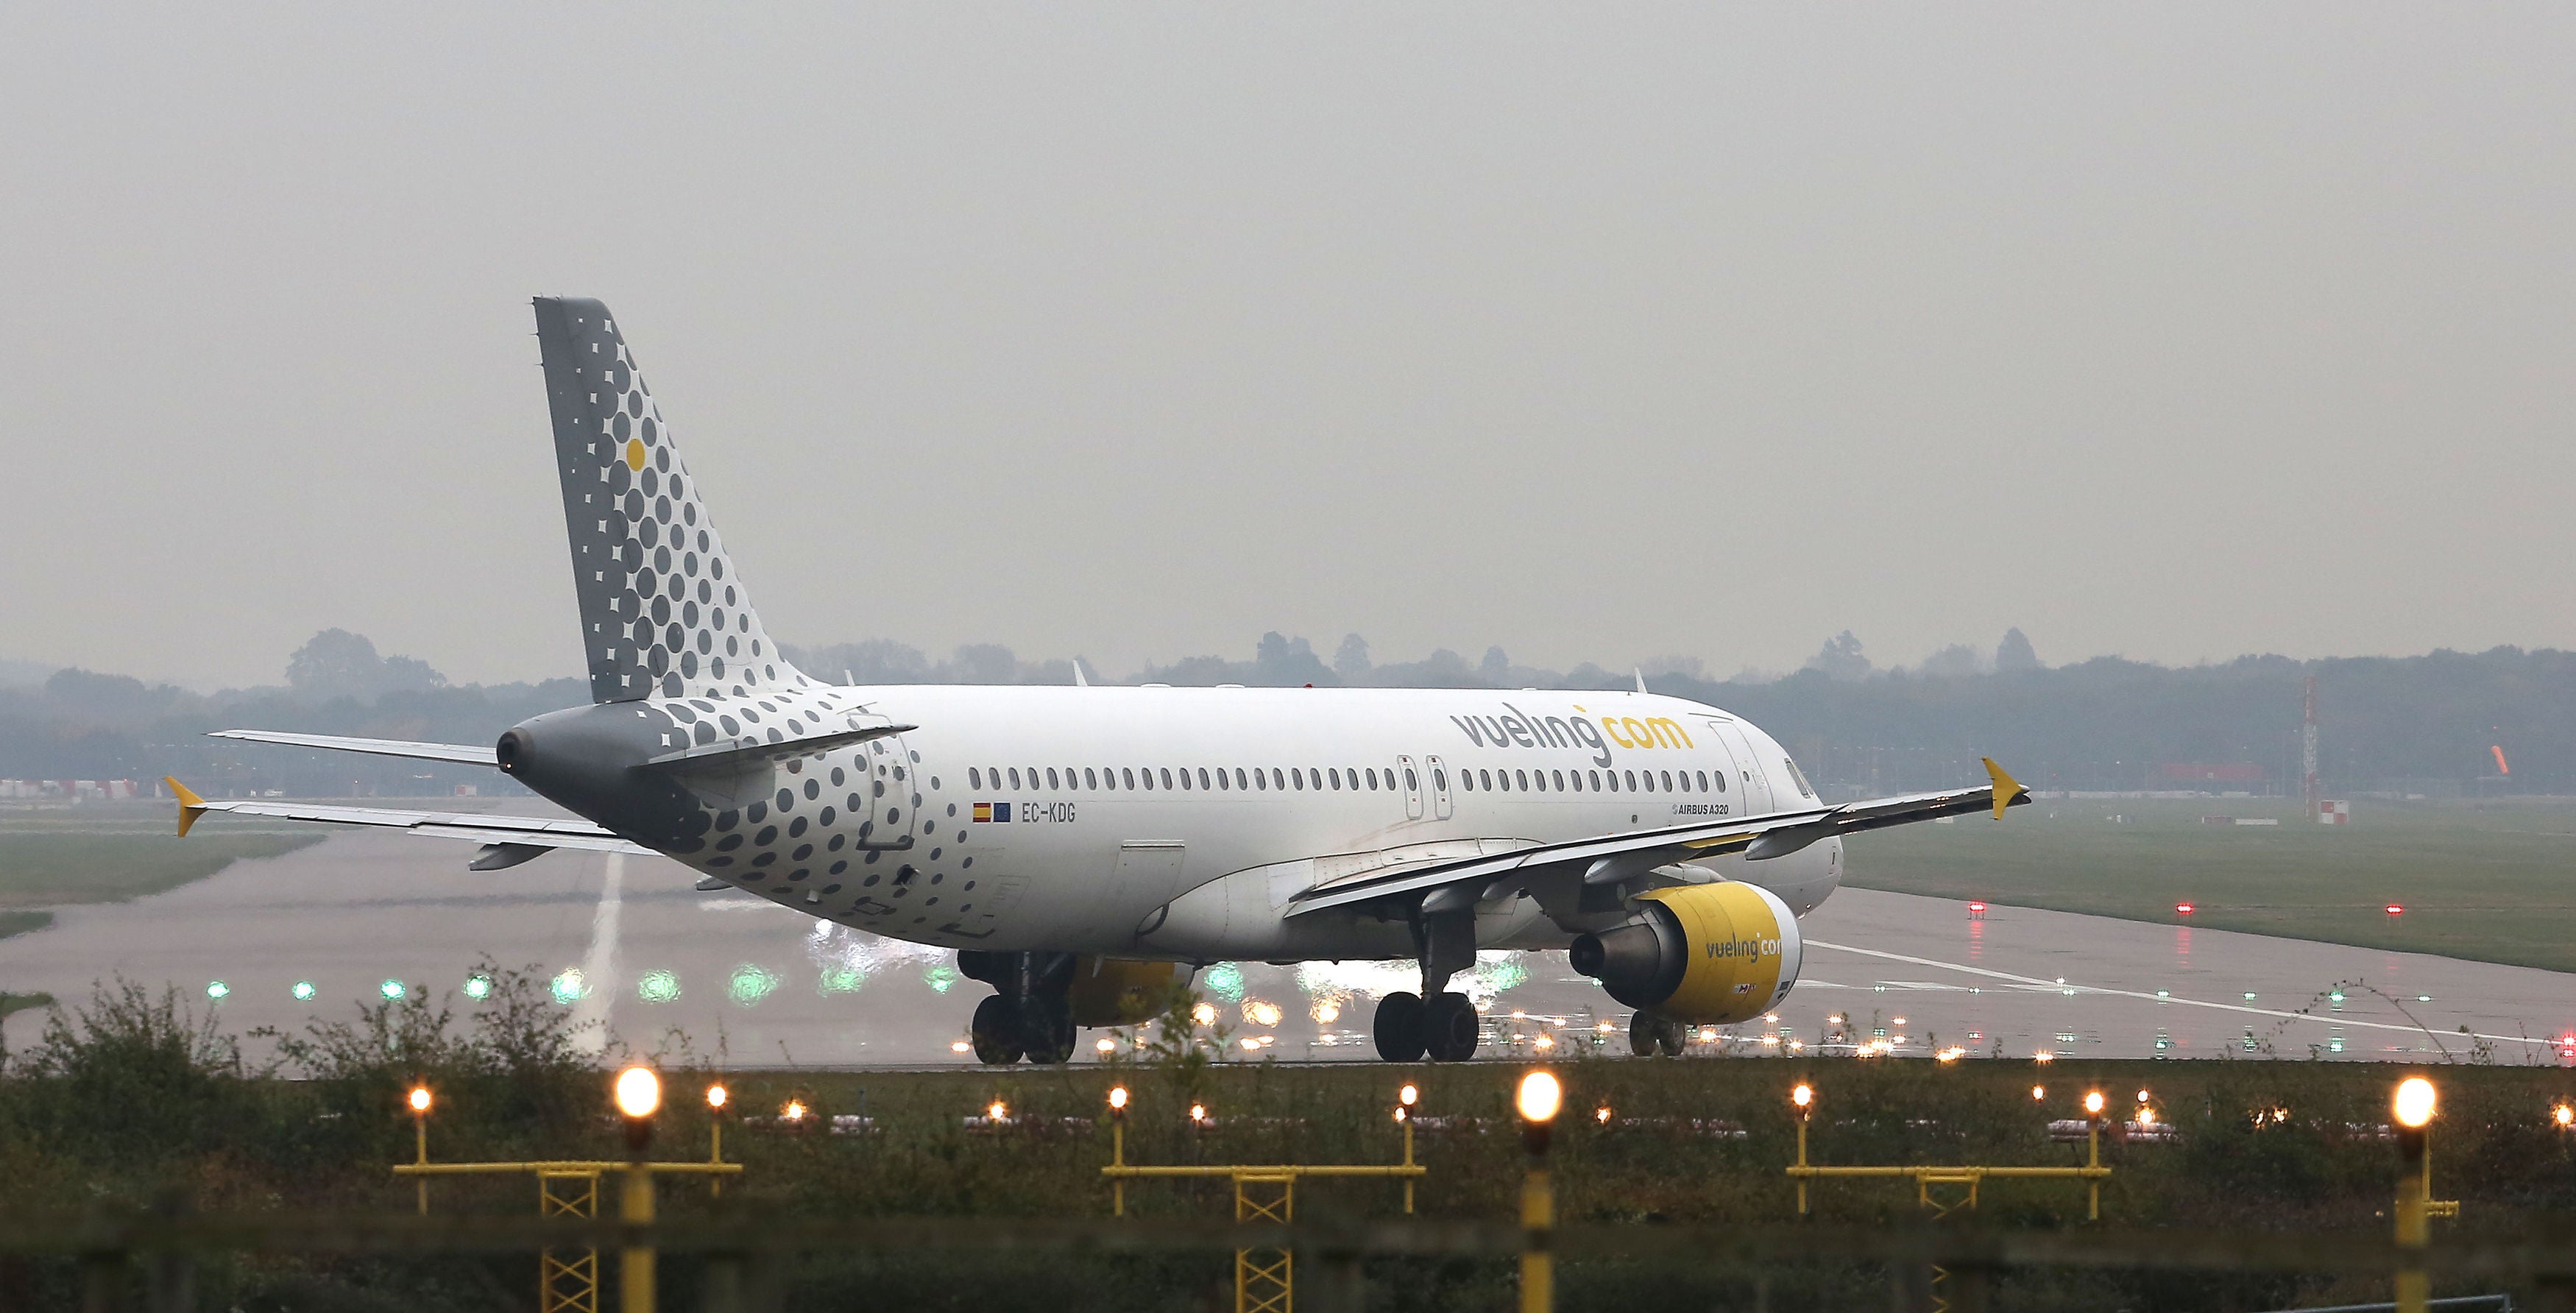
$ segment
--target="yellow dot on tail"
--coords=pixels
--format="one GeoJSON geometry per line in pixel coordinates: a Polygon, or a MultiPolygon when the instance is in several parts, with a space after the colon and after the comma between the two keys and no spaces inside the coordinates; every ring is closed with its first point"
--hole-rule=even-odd
{"type": "Polygon", "coordinates": [[[632,471],[640,472],[646,461],[646,449],[640,439],[630,439],[625,451],[626,462],[632,471]]]}

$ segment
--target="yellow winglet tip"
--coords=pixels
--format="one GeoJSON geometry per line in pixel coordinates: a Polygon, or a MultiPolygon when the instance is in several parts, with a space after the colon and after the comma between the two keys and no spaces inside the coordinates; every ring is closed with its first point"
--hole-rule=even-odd
{"type": "Polygon", "coordinates": [[[1991,778],[1994,815],[1997,820],[2002,818],[2008,805],[2027,796],[2027,789],[2015,780],[1991,758],[1982,758],[1983,764],[1991,778]]]}
{"type": "Polygon", "coordinates": [[[165,776],[164,781],[180,805],[180,815],[177,830],[178,837],[185,837],[195,822],[206,810],[203,799],[171,776],[165,776]]]}

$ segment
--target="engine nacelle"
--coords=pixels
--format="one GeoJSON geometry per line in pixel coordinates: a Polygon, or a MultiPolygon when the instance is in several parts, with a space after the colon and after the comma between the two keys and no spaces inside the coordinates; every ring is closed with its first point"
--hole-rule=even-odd
{"type": "Polygon", "coordinates": [[[1188,982],[1193,970],[1183,963],[1084,956],[1077,958],[1066,996],[1076,1025],[1088,1027],[1132,1025],[1154,1018],[1165,1004],[1171,987],[1188,982]]]}
{"type": "Polygon", "coordinates": [[[1575,970],[1598,979],[1613,998],[1631,1007],[1652,1009],[1686,1025],[1726,1025],[1750,1020],[1774,1009],[1796,983],[1803,946],[1795,917],[1777,895],[1759,886],[1739,881],[1654,889],[1638,896],[1644,904],[1626,924],[1576,938],[1569,955],[1575,970]]]}

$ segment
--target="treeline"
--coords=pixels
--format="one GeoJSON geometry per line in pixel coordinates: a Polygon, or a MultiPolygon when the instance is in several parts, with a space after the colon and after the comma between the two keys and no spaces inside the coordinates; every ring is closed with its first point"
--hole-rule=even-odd
{"type": "MultiPolygon", "coordinates": [[[[1992,654],[1949,648],[1913,668],[1875,668],[1849,633],[1835,636],[1796,674],[1713,677],[1687,657],[1610,669],[1588,663],[1565,671],[1522,665],[1494,647],[1476,661],[1444,649],[1418,661],[1378,664],[1357,634],[1344,638],[1327,661],[1306,638],[1264,634],[1247,660],[1205,655],[1118,676],[1083,663],[1091,682],[1196,685],[1626,689],[1643,673],[1649,688],[1739,712],[1781,738],[1822,785],[1853,794],[1930,787],[1980,779],[1979,756],[1996,756],[2032,787],[2095,790],[2211,788],[2298,792],[2303,681],[2317,680],[2321,777],[2329,793],[2576,793],[2576,654],[2550,649],[2300,661],[2268,655],[2178,669],[2108,657],[2048,668],[2016,630],[1992,654]],[[2223,783],[2202,783],[2168,768],[2231,766],[2223,783]]],[[[0,779],[152,779],[172,773],[209,795],[275,790],[305,796],[444,794],[461,784],[512,792],[504,776],[478,768],[292,750],[203,738],[208,729],[239,727],[460,743],[488,743],[519,719],[587,700],[584,680],[458,687],[411,658],[379,657],[367,639],[333,630],[298,651],[283,686],[202,695],[116,675],[60,670],[36,688],[0,690],[0,779]]],[[[999,645],[968,645],[939,660],[898,642],[879,641],[787,650],[812,675],[865,683],[1073,683],[1074,659],[1027,660],[999,645]]]]}

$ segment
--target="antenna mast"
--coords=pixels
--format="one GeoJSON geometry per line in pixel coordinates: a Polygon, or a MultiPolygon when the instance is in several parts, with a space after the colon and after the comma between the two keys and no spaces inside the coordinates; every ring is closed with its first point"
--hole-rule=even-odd
{"type": "Polygon", "coordinates": [[[2312,675],[2305,678],[2303,686],[2303,717],[2301,744],[2303,795],[2306,807],[2312,816],[2316,813],[2321,795],[2318,773],[2318,728],[2316,714],[2316,678],[2312,675]]]}

